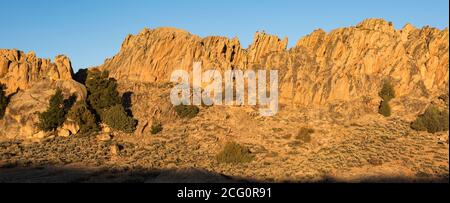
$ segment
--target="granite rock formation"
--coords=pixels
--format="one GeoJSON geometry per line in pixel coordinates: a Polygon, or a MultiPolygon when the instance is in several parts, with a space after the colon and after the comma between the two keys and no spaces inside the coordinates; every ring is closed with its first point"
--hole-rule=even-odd
{"type": "Polygon", "coordinates": [[[0,49],[0,83],[6,84],[8,93],[16,92],[18,88],[23,90],[29,88],[34,82],[38,82],[45,79],[52,80],[67,80],[72,79],[73,72],[70,60],[67,56],[62,55],[56,56],[53,63],[50,59],[45,59],[37,58],[35,52],[30,52],[27,54],[21,51],[16,50],[0,49]]]}
{"type": "Polygon", "coordinates": [[[431,97],[448,93],[448,75],[449,60],[448,27],[444,30],[426,27],[420,29],[408,24],[397,31],[391,23],[381,19],[368,19],[355,26],[337,29],[327,33],[320,29],[300,39],[294,47],[287,49],[287,39],[282,40],[276,36],[258,32],[249,48],[243,49],[238,39],[230,39],[223,37],[210,37],[202,38],[184,31],[172,28],[145,29],[135,36],[129,35],[124,42],[119,53],[111,59],[107,59],[101,69],[109,70],[112,76],[118,79],[125,79],[134,81],[159,83],[169,81],[172,70],[181,69],[191,71],[193,62],[201,62],[204,69],[214,68],[222,71],[233,69],[245,70],[267,68],[279,70],[281,103],[296,105],[322,105],[336,102],[366,99],[377,105],[377,93],[385,79],[391,81],[399,97],[405,96],[414,97],[431,97]]]}

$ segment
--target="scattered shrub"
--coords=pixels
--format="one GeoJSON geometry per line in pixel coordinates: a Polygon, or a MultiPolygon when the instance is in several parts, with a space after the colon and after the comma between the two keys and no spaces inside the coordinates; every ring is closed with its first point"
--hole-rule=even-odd
{"type": "Polygon", "coordinates": [[[430,106],[425,110],[424,114],[418,116],[416,120],[415,121],[411,123],[411,128],[417,131],[426,131],[430,133],[434,133],[444,131],[448,131],[449,129],[449,112],[444,110],[442,111],[438,108],[435,106],[430,106]]]}
{"type": "Polygon", "coordinates": [[[8,104],[8,96],[7,98],[6,93],[5,91],[6,87],[5,85],[0,83],[0,118],[1,120],[4,116],[6,108],[8,104]]]}
{"type": "Polygon", "coordinates": [[[378,113],[386,117],[392,116],[391,115],[391,108],[388,102],[386,101],[382,101],[379,107],[378,113]]]}
{"type": "Polygon", "coordinates": [[[197,106],[191,105],[177,105],[179,106],[175,106],[175,110],[178,116],[180,116],[182,118],[194,118],[199,112],[199,108],[197,106]]]}
{"type": "Polygon", "coordinates": [[[65,120],[66,110],[64,104],[65,104],[63,95],[61,90],[57,89],[55,94],[50,98],[49,102],[49,106],[47,110],[39,115],[39,122],[38,126],[41,130],[46,131],[50,131],[55,130],[55,129],[63,124],[65,120]]]}
{"type": "Polygon", "coordinates": [[[137,121],[133,118],[128,116],[122,104],[118,104],[108,109],[104,112],[104,116],[102,118],[105,123],[106,124],[112,128],[118,130],[128,133],[133,133],[136,129],[137,121]]]}
{"type": "Polygon", "coordinates": [[[381,90],[379,93],[379,95],[383,100],[384,101],[388,102],[394,98],[395,98],[395,92],[392,85],[389,82],[385,81],[381,90]]]}
{"type": "Polygon", "coordinates": [[[222,151],[218,154],[216,158],[219,163],[230,163],[234,164],[251,162],[253,159],[253,157],[250,152],[249,149],[234,142],[230,142],[225,145],[225,146],[222,151]]]}
{"type": "Polygon", "coordinates": [[[311,134],[312,134],[316,131],[313,129],[302,127],[299,131],[296,137],[296,139],[301,141],[303,143],[308,143],[310,142],[312,138],[311,139],[311,134]]]}
{"type": "Polygon", "coordinates": [[[151,127],[151,134],[155,135],[156,134],[160,133],[163,129],[162,124],[160,123],[153,123],[151,127]]]}
{"type": "Polygon", "coordinates": [[[80,133],[90,133],[99,131],[99,128],[96,121],[95,115],[91,112],[85,102],[77,102],[71,109],[68,113],[67,118],[76,122],[80,127],[80,133]]]}

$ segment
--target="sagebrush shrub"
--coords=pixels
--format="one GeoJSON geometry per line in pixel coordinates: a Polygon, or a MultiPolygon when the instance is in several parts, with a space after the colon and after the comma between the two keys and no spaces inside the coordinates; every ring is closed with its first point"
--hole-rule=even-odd
{"type": "Polygon", "coordinates": [[[50,98],[49,103],[49,105],[46,111],[39,114],[39,121],[38,126],[41,130],[46,131],[50,131],[54,130],[60,126],[64,123],[66,114],[66,110],[64,104],[64,98],[61,90],[57,89],[54,95],[50,98]]]}
{"type": "Polygon", "coordinates": [[[193,105],[177,105],[179,106],[175,106],[175,110],[178,116],[182,118],[192,118],[196,117],[199,112],[200,111],[198,107],[193,105]]]}
{"type": "Polygon", "coordinates": [[[160,123],[153,123],[151,127],[151,134],[155,135],[156,134],[160,133],[163,129],[162,124],[160,123]]]}
{"type": "Polygon", "coordinates": [[[442,111],[437,107],[432,105],[428,107],[422,115],[419,115],[415,121],[411,123],[411,128],[417,131],[426,131],[430,133],[434,133],[444,131],[448,131],[449,129],[449,115],[448,111],[442,110],[442,111]]]}
{"type": "Polygon", "coordinates": [[[223,149],[216,157],[218,162],[221,163],[233,163],[231,164],[246,163],[250,162],[254,159],[248,148],[240,145],[234,142],[230,142],[225,145],[223,149]]]}
{"type": "Polygon", "coordinates": [[[302,127],[297,134],[296,139],[301,141],[303,143],[308,143],[312,140],[311,136],[315,131],[314,129],[302,127]]]}

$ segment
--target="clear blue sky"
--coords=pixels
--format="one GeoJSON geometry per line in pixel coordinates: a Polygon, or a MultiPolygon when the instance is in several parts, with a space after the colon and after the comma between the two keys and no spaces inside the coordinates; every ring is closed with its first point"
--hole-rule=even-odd
{"type": "Polygon", "coordinates": [[[392,21],[398,29],[408,22],[420,27],[429,25],[443,29],[449,25],[449,0],[340,0],[275,0],[166,0],[162,1],[152,0],[0,0],[0,48],[15,48],[26,51],[35,50],[38,57],[51,58],[59,54],[68,55],[71,59],[75,70],[95,65],[101,65],[105,58],[115,55],[127,34],[136,34],[145,27],[153,28],[164,26],[177,27],[201,36],[217,35],[232,37],[237,36],[245,48],[251,43],[255,31],[264,30],[268,33],[275,34],[281,37],[289,36],[290,46],[294,45],[297,40],[317,28],[321,28],[327,31],[344,26],[352,26],[366,18],[375,17],[392,21]]]}

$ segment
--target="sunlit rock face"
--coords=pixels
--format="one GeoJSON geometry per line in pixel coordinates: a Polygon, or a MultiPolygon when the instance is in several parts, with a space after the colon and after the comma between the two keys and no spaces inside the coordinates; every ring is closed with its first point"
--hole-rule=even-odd
{"type": "Polygon", "coordinates": [[[33,51],[27,54],[21,51],[15,50],[0,49],[0,82],[6,86],[6,91],[9,101],[4,117],[0,121],[0,137],[14,139],[27,139],[42,138],[45,134],[40,132],[37,126],[39,113],[46,110],[49,102],[50,97],[54,94],[57,88],[61,89],[66,99],[71,96],[76,96],[77,100],[85,100],[87,96],[87,92],[85,86],[72,79],[73,73],[71,63],[69,58],[63,55],[57,56],[54,60],[37,58],[33,51]]]}
{"type": "Polygon", "coordinates": [[[419,29],[408,24],[399,30],[394,29],[392,23],[379,19],[368,19],[355,26],[337,29],[327,33],[322,30],[317,30],[299,40],[293,48],[287,49],[287,40],[263,33],[256,33],[252,44],[246,49],[242,48],[237,38],[231,39],[223,37],[211,37],[201,38],[185,31],[172,28],[145,29],[135,36],[129,35],[124,42],[119,53],[111,59],[107,59],[101,69],[109,70],[112,76],[118,79],[125,79],[144,82],[168,82],[173,70],[180,69],[191,71],[193,62],[200,61],[204,69],[230,70],[265,69],[279,69],[280,90],[281,102],[296,105],[321,105],[336,101],[350,101],[363,98],[377,98],[377,94],[384,80],[390,80],[399,96],[425,97],[447,93],[449,58],[448,29],[443,30],[427,27],[419,29]]]}
{"type": "Polygon", "coordinates": [[[37,58],[35,52],[30,52],[27,54],[21,51],[5,49],[0,49],[0,83],[7,85],[7,92],[10,93],[14,92],[20,89],[24,90],[29,88],[36,82],[46,79],[53,81],[60,80],[67,80],[72,79],[73,72],[70,60],[67,56],[62,55],[56,56],[53,62],[49,59],[45,59],[37,58]]]}

